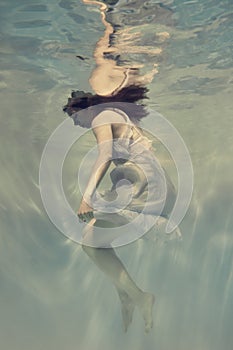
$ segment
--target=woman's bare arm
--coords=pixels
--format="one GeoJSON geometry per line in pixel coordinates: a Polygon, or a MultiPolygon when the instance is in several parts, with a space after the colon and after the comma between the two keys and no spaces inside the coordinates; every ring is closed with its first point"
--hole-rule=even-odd
{"type": "Polygon", "coordinates": [[[92,129],[97,141],[98,149],[98,156],[92,169],[91,174],[82,199],[78,213],[78,214],[82,220],[86,214],[90,213],[93,209],[91,205],[91,198],[104,176],[111,163],[112,155],[112,142],[113,138],[112,134],[111,123],[106,124],[97,126],[92,129]]]}

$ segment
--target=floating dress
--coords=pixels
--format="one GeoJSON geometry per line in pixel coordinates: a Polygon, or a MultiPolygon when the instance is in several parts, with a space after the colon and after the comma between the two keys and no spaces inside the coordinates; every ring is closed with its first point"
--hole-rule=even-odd
{"type": "MultiPolygon", "coordinates": [[[[113,140],[112,153],[112,160],[116,167],[111,171],[110,175],[112,183],[112,187],[102,193],[95,193],[92,199],[92,204],[95,211],[95,217],[101,219],[107,219],[111,216],[111,221],[115,213],[116,223],[119,223],[119,217],[129,222],[133,222],[140,212],[140,224],[145,232],[150,229],[155,217],[162,217],[166,218],[171,211],[174,204],[176,195],[174,187],[165,171],[160,165],[152,149],[152,141],[143,135],[135,126],[129,118],[128,115],[118,108],[108,108],[119,114],[123,117],[126,124],[125,133],[122,137],[113,140]],[[136,130],[137,136],[135,141],[132,137],[136,130]]],[[[139,229],[137,220],[136,229],[139,229]]]]}

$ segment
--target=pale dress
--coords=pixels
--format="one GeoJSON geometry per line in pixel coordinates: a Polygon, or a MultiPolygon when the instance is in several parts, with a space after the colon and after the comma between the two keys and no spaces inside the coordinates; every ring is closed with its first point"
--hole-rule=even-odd
{"type": "Polygon", "coordinates": [[[127,115],[119,109],[113,108],[111,109],[123,116],[127,126],[124,136],[118,139],[113,139],[113,161],[116,166],[110,173],[112,184],[112,188],[101,193],[96,193],[92,198],[92,202],[96,219],[109,221],[119,224],[121,220],[133,223],[135,218],[140,214],[140,221],[135,226],[135,230],[143,230],[145,233],[150,230],[156,218],[166,218],[157,222],[164,223],[174,204],[176,196],[174,187],[165,171],[160,165],[156,157],[152,148],[152,142],[137,129],[127,115]],[[133,128],[138,131],[136,140],[132,140],[133,128]]]}

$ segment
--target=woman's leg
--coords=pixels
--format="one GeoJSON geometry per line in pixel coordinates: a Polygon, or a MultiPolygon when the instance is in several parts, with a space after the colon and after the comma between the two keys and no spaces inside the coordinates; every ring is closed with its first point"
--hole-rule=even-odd
{"type": "MultiPolygon", "coordinates": [[[[123,308],[122,313],[124,321],[125,331],[132,319],[132,316],[134,305],[138,306],[142,314],[145,321],[145,328],[147,332],[151,329],[153,324],[152,315],[152,308],[154,301],[154,296],[141,290],[135,283],[130,276],[125,267],[112,248],[94,248],[83,243],[83,249],[85,252],[102,271],[109,277],[117,289],[123,308]]],[[[93,242],[93,238],[95,234],[95,225],[97,226],[99,222],[94,219],[85,227],[85,233],[86,242],[89,240],[93,242]]]]}
{"type": "Polygon", "coordinates": [[[127,330],[132,321],[133,314],[135,306],[128,294],[124,291],[120,289],[115,285],[121,304],[121,309],[122,317],[123,321],[124,331],[127,332],[127,330]]]}

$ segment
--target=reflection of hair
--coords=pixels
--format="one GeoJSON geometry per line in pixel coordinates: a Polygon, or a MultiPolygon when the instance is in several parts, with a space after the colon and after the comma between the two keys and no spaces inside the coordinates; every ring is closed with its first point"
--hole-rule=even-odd
{"type": "Polygon", "coordinates": [[[147,112],[143,104],[134,104],[134,103],[143,99],[149,99],[146,95],[148,91],[147,87],[136,85],[132,85],[121,89],[116,95],[112,96],[104,96],[94,95],[91,93],[87,93],[83,91],[72,91],[71,96],[68,100],[67,104],[63,107],[63,111],[67,113],[70,116],[76,112],[80,110],[85,109],[91,106],[105,104],[104,106],[106,109],[106,103],[119,103],[119,108],[128,114],[129,118],[136,122],[147,115],[147,112]],[[133,104],[131,109],[130,103],[133,104]]]}

